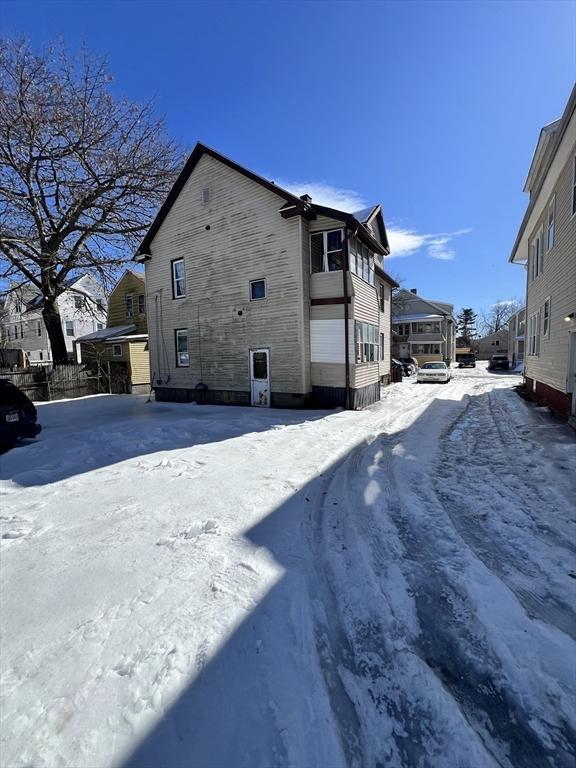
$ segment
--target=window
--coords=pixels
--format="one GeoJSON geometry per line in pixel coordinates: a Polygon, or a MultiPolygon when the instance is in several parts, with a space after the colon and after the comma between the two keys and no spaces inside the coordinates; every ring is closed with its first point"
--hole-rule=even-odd
{"type": "Polygon", "coordinates": [[[554,197],[548,207],[547,222],[547,235],[546,246],[548,252],[553,248],[554,242],[555,216],[555,199],[554,197]]]}
{"type": "Polygon", "coordinates": [[[542,255],[542,232],[541,230],[531,243],[530,252],[530,279],[532,281],[541,274],[543,270],[542,255]]]}
{"type": "Polygon", "coordinates": [[[176,367],[189,367],[188,339],[188,333],[187,329],[175,329],[175,336],[176,360],[176,367]]]}
{"type": "Polygon", "coordinates": [[[385,302],[386,298],[385,291],[385,286],[382,284],[380,284],[379,289],[379,297],[380,311],[383,312],[385,311],[385,302]]]}
{"type": "Polygon", "coordinates": [[[550,312],[551,306],[550,296],[544,301],[543,316],[543,327],[542,332],[544,337],[549,338],[550,332],[550,312]]]}
{"type": "Polygon", "coordinates": [[[250,301],[260,300],[266,298],[266,281],[265,279],[250,281],[250,301]]]}
{"type": "Polygon", "coordinates": [[[140,315],[144,315],[145,313],[145,295],[141,293],[138,297],[138,311],[140,315]]]}
{"type": "Polygon", "coordinates": [[[17,339],[18,339],[18,327],[16,324],[14,327],[14,338],[17,339]]]}
{"type": "Polygon", "coordinates": [[[39,336],[39,338],[42,334],[42,326],[41,321],[38,320],[37,323],[37,336],[39,336]]]}
{"type": "Polygon", "coordinates": [[[529,322],[528,354],[529,355],[539,355],[540,330],[540,312],[530,315],[529,322]]]}
{"type": "Polygon", "coordinates": [[[133,308],[133,297],[130,293],[125,296],[125,314],[126,318],[133,318],[134,313],[133,308]]]}
{"type": "Polygon", "coordinates": [[[184,259],[180,259],[172,261],[172,286],[173,298],[180,298],[185,296],[185,276],[184,259]]]}
{"type": "Polygon", "coordinates": [[[97,330],[98,331],[103,330],[104,326],[103,327],[103,323],[98,322],[97,324],[96,322],[97,330]]]}
{"type": "Polygon", "coordinates": [[[122,351],[122,345],[120,344],[114,344],[113,347],[113,357],[122,357],[123,352],[122,351]]]}
{"type": "Polygon", "coordinates": [[[402,336],[406,336],[410,335],[410,323],[399,323],[394,326],[394,330],[396,331],[398,335],[402,336]]]}
{"type": "Polygon", "coordinates": [[[367,323],[356,321],[355,326],[356,363],[361,363],[378,361],[380,348],[379,339],[379,327],[367,323]]]}
{"type": "Polygon", "coordinates": [[[102,299],[98,299],[96,302],[96,307],[98,311],[103,311],[104,308],[102,299]]]}
{"type": "Polygon", "coordinates": [[[74,298],[74,305],[75,309],[82,309],[83,307],[83,298],[80,296],[75,295],[74,298]]]}
{"type": "Polygon", "coordinates": [[[411,344],[411,348],[412,354],[441,354],[440,344],[430,344],[426,343],[424,344],[411,344]]]}
{"type": "Polygon", "coordinates": [[[374,256],[367,246],[362,243],[357,237],[350,237],[349,242],[349,248],[350,270],[364,281],[372,285],[375,285],[374,274],[374,256]]]}
{"type": "Polygon", "coordinates": [[[440,322],[432,321],[434,322],[426,322],[412,323],[412,332],[422,334],[437,333],[441,333],[440,322]]]}
{"type": "Polygon", "coordinates": [[[311,235],[311,273],[336,271],[343,269],[342,230],[339,229],[325,232],[315,233],[311,235]]]}
{"type": "Polygon", "coordinates": [[[67,320],[65,323],[66,335],[69,336],[74,336],[74,322],[72,321],[67,320]]]}
{"type": "Polygon", "coordinates": [[[576,154],[573,159],[573,170],[572,191],[572,215],[576,214],[576,154]]]}
{"type": "Polygon", "coordinates": [[[43,351],[39,351],[39,360],[42,361],[43,361],[43,351]]]}

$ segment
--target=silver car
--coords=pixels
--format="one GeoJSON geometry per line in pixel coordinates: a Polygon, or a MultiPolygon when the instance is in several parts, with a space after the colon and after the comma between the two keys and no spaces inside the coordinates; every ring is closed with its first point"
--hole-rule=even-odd
{"type": "Polygon", "coordinates": [[[451,379],[451,369],[443,362],[426,362],[418,369],[417,376],[417,383],[423,383],[427,382],[438,383],[448,383],[451,379]]]}

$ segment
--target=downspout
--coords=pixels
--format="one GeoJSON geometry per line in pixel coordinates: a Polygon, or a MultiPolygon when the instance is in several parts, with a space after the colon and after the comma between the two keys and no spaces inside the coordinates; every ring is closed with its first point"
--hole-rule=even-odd
{"type": "Polygon", "coordinates": [[[355,236],[357,231],[357,225],[352,233],[346,236],[343,243],[343,279],[344,313],[345,366],[345,408],[350,410],[350,371],[349,348],[349,300],[347,276],[349,269],[349,252],[348,243],[350,236],[355,236]]]}

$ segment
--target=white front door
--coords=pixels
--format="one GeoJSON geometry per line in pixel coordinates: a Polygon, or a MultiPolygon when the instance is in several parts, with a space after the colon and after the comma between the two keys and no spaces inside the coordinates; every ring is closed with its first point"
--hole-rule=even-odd
{"type": "Polygon", "coordinates": [[[265,349],[250,350],[250,367],[251,389],[251,405],[259,407],[270,407],[270,382],[269,359],[269,351],[265,349]]]}

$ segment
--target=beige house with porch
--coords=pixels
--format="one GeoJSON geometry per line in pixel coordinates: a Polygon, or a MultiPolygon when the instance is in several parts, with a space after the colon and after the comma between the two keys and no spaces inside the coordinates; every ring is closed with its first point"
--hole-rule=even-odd
{"type": "Polygon", "coordinates": [[[522,265],[526,271],[526,338],[524,348],[524,371],[528,394],[532,399],[576,420],[576,85],[561,118],[546,126],[541,130],[524,189],[531,196],[510,257],[512,263],[522,265]]]}
{"type": "Polygon", "coordinates": [[[455,333],[456,324],[453,314],[453,305],[435,300],[426,299],[418,295],[416,289],[398,291],[395,295],[392,311],[393,356],[397,358],[415,358],[419,365],[433,361],[455,361],[456,346],[455,333]]]}
{"type": "Polygon", "coordinates": [[[381,384],[390,380],[390,298],[395,282],[385,273],[384,260],[390,249],[380,205],[352,213],[317,205],[308,195],[297,196],[200,143],[194,149],[134,258],[145,264],[152,382],[157,399],[287,407],[317,404],[361,408],[379,400],[381,384]]]}

